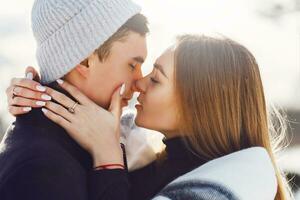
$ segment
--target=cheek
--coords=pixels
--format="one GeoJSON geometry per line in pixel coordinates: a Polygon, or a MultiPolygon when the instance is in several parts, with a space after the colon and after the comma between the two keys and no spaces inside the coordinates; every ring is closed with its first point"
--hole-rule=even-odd
{"type": "Polygon", "coordinates": [[[90,94],[90,98],[96,103],[102,107],[107,109],[109,107],[110,103],[111,97],[116,88],[121,84],[121,80],[119,80],[119,77],[115,74],[111,73],[108,71],[105,75],[99,76],[95,73],[89,82],[90,94]]]}
{"type": "Polygon", "coordinates": [[[154,89],[147,91],[143,103],[143,109],[139,111],[137,115],[136,122],[138,126],[143,126],[143,127],[159,131],[174,130],[176,125],[176,117],[175,119],[176,113],[174,103],[174,97],[170,94],[169,90],[163,89],[155,91],[154,89]]]}

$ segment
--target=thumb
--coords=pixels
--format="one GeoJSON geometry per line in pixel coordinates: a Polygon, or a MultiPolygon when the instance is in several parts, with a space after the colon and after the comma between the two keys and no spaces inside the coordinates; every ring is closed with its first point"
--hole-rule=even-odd
{"type": "Polygon", "coordinates": [[[26,78],[31,79],[29,80],[33,80],[33,79],[39,82],[40,80],[40,78],[38,72],[35,70],[36,69],[30,66],[28,66],[25,71],[25,74],[26,78]]]}
{"type": "Polygon", "coordinates": [[[115,91],[112,96],[111,103],[109,109],[109,110],[119,121],[121,114],[121,106],[122,94],[124,93],[125,89],[125,85],[123,82],[122,86],[118,87],[115,91]]]}

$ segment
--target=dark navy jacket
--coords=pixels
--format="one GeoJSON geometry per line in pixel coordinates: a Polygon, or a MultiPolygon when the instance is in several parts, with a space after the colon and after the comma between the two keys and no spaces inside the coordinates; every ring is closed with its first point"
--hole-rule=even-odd
{"type": "MultiPolygon", "coordinates": [[[[120,196],[128,197],[129,184],[126,170],[104,170],[94,171],[91,156],[83,149],[68,135],[64,129],[50,120],[42,113],[41,109],[33,109],[30,113],[23,115],[17,117],[14,123],[7,132],[0,145],[0,200],[15,200],[19,199],[26,200],[91,200],[120,199],[120,196]],[[116,185],[120,185],[120,189],[116,190],[116,185]]],[[[48,85],[72,98],[54,83],[48,85]]]]}
{"type": "Polygon", "coordinates": [[[63,129],[46,118],[43,114],[40,109],[35,109],[29,113],[16,118],[15,123],[7,133],[1,145],[0,164],[0,196],[2,200],[11,199],[51,199],[64,200],[68,199],[79,200],[84,200],[88,199],[88,174],[92,168],[92,161],[88,153],[78,146],[76,142],[68,136],[63,129]]]}

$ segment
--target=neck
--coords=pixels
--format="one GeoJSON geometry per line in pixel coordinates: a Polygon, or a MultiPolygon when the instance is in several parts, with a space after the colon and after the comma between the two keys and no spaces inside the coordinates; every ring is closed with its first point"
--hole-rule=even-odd
{"type": "Polygon", "coordinates": [[[160,132],[164,135],[166,139],[170,139],[178,137],[185,136],[177,131],[158,131],[160,132]]]}
{"type": "MultiPolygon", "coordinates": [[[[95,103],[99,106],[106,110],[108,110],[109,106],[109,104],[107,105],[103,102],[100,101],[95,94],[95,88],[90,86],[88,78],[86,78],[82,75],[76,71],[72,70],[74,71],[72,71],[63,77],[63,80],[67,81],[70,84],[77,88],[80,92],[86,96],[95,103]]],[[[97,89],[96,91],[99,92],[97,89]]]]}
{"type": "Polygon", "coordinates": [[[67,81],[69,83],[77,88],[81,91],[83,91],[84,85],[85,85],[82,79],[83,78],[78,75],[80,74],[78,74],[74,71],[72,71],[70,72],[63,77],[63,80],[67,81]]]}

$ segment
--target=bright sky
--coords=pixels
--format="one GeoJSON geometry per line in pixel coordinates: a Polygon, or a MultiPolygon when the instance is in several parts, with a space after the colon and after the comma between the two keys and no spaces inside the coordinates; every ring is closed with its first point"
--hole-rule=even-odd
{"type": "MultiPolygon", "coordinates": [[[[145,67],[145,74],[151,70],[151,64],[159,54],[173,42],[176,35],[184,33],[203,33],[214,34],[219,33],[227,36],[243,44],[251,50],[257,59],[260,66],[268,99],[285,107],[289,107],[300,108],[300,36],[300,14],[293,13],[284,15],[276,20],[261,17],[258,13],[265,12],[268,14],[271,9],[272,2],[284,3],[286,11],[293,7],[292,0],[267,0],[263,1],[255,0],[250,1],[242,0],[158,0],[136,0],[143,8],[143,13],[149,18],[151,31],[149,38],[149,55],[145,67]]],[[[5,89],[9,83],[9,79],[14,76],[23,76],[24,67],[31,65],[37,66],[35,59],[35,42],[32,35],[30,25],[30,14],[33,0],[12,0],[3,2],[0,8],[0,103],[0,113],[7,114],[6,107],[6,98],[4,94],[5,89]]]]}

